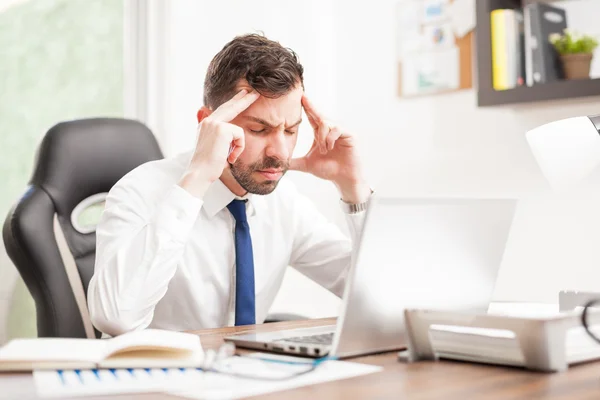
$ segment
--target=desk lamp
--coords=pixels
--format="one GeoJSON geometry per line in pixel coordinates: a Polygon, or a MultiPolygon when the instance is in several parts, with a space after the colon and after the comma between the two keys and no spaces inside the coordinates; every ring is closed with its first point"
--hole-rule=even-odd
{"type": "Polygon", "coordinates": [[[572,186],[589,177],[600,164],[600,115],[595,116],[567,118],[546,124],[527,132],[526,137],[533,154],[543,174],[554,190],[563,189],[568,186],[572,186]]]}
{"type": "MultiPolygon", "coordinates": [[[[554,190],[561,190],[578,184],[594,175],[599,173],[600,159],[600,115],[595,116],[573,117],[545,124],[527,132],[526,137],[532,152],[544,176],[554,190]]],[[[582,323],[589,335],[600,344],[600,339],[589,329],[587,316],[589,308],[600,303],[600,297],[590,301],[585,305],[582,315],[582,323]]]]}

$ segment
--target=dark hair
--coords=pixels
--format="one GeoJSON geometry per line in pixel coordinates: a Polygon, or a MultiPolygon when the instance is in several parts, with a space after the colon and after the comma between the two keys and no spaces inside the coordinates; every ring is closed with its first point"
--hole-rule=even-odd
{"type": "Polygon", "coordinates": [[[209,66],[204,84],[204,105],[215,109],[235,95],[236,87],[240,80],[244,80],[262,95],[271,98],[276,98],[286,94],[299,84],[303,86],[303,69],[294,51],[259,34],[248,34],[235,38],[224,46],[222,50],[214,57],[209,66]]]}

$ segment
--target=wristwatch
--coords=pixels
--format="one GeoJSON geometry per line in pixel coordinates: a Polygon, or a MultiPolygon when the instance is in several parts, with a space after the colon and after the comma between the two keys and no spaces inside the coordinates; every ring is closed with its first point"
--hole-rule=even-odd
{"type": "Polygon", "coordinates": [[[348,214],[356,214],[367,210],[367,207],[374,192],[371,188],[371,192],[369,198],[364,202],[356,204],[348,203],[340,199],[340,203],[344,212],[348,214]]]}

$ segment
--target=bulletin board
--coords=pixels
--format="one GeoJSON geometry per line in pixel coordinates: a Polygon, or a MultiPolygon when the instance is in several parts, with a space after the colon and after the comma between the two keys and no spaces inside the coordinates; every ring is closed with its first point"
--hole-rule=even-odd
{"type": "Polygon", "coordinates": [[[402,97],[416,96],[450,92],[473,88],[473,48],[475,20],[475,0],[400,0],[397,5],[397,31],[398,95],[402,97]]]}

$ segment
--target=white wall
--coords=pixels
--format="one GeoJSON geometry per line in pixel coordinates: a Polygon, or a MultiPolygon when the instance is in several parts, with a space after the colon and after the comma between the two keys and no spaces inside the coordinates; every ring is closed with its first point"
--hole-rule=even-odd
{"type": "MultiPolygon", "coordinates": [[[[500,274],[495,296],[497,300],[556,301],[557,290],[568,288],[600,290],[600,201],[600,194],[589,191],[558,196],[550,193],[530,153],[523,135],[528,129],[556,119],[578,115],[600,114],[600,99],[488,108],[477,108],[475,91],[403,100],[396,97],[395,0],[370,2],[368,8],[364,4],[339,0],[335,3],[338,28],[337,64],[347,66],[338,77],[338,115],[364,137],[363,149],[373,186],[395,195],[444,194],[512,194],[522,198],[500,274]]],[[[600,1],[567,2],[570,23],[583,31],[600,33],[596,17],[600,12],[600,1]]],[[[593,71],[598,77],[598,60],[597,56],[593,71]]]]}
{"type": "MultiPolygon", "coordinates": [[[[501,300],[555,301],[557,290],[565,288],[600,290],[600,230],[599,193],[589,192],[557,196],[550,193],[526,145],[524,134],[528,129],[559,118],[600,113],[599,99],[478,109],[474,91],[404,100],[396,96],[395,0],[382,0],[367,2],[337,0],[287,1],[276,0],[222,1],[171,2],[171,26],[168,70],[169,74],[165,132],[159,132],[166,153],[173,154],[194,145],[195,114],[202,101],[202,82],[208,64],[216,52],[235,35],[258,30],[296,51],[306,70],[305,80],[307,92],[327,114],[357,134],[372,186],[381,192],[402,196],[430,194],[495,195],[514,195],[522,198],[499,277],[495,298],[501,300]]],[[[296,274],[290,272],[274,307],[276,311],[293,311],[316,317],[336,314],[338,303],[335,298],[296,274]]],[[[337,208],[337,196],[331,185],[306,176],[291,176],[326,214],[343,226],[341,214],[337,208]]],[[[593,15],[600,13],[600,2],[595,1],[598,12],[573,12],[570,21],[586,25],[582,29],[598,29],[593,15]]],[[[304,125],[296,156],[308,150],[312,135],[304,125]]]]}

